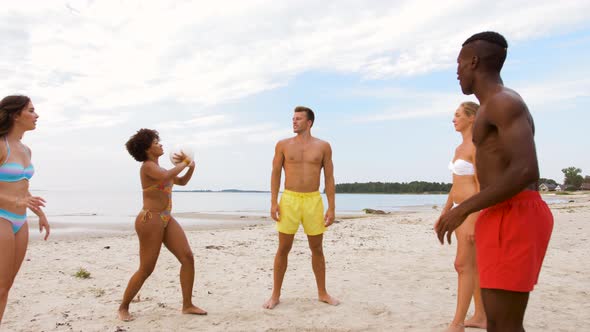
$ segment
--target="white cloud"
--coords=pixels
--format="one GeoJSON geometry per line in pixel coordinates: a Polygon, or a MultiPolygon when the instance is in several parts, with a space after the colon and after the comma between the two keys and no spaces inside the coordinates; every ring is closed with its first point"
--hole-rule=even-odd
{"type": "MultiPolygon", "coordinates": [[[[440,116],[452,116],[454,110],[461,102],[470,100],[478,102],[474,95],[466,96],[456,93],[444,93],[421,90],[397,88],[363,89],[350,92],[356,95],[365,97],[391,100],[392,106],[387,107],[383,110],[355,117],[351,120],[358,123],[369,122],[375,122],[415,118],[424,118],[440,116]]],[[[577,98],[590,97],[590,78],[549,77],[541,81],[529,82],[517,82],[513,87],[523,98],[532,111],[547,111],[563,109],[563,105],[575,106],[577,98]]]]}
{"type": "Polygon", "coordinates": [[[164,129],[176,129],[191,128],[208,127],[215,126],[221,124],[226,123],[230,120],[228,115],[224,114],[212,114],[208,115],[200,115],[192,116],[191,120],[183,121],[170,121],[161,123],[158,127],[164,129]]]}
{"type": "Polygon", "coordinates": [[[146,105],[167,99],[200,105],[214,105],[285,85],[295,75],[314,69],[359,73],[368,79],[422,74],[454,65],[457,47],[470,33],[485,29],[498,29],[507,35],[512,44],[531,37],[559,32],[579,26],[590,18],[590,3],[583,1],[571,1],[566,4],[547,1],[499,1],[491,5],[484,1],[407,1],[392,3],[388,1],[335,1],[318,3],[311,1],[274,2],[268,1],[188,1],[180,2],[152,1],[148,3],[140,1],[41,1],[35,6],[9,5],[5,16],[15,15],[24,23],[18,26],[10,19],[0,27],[9,44],[17,44],[20,51],[0,60],[0,70],[8,71],[2,84],[2,90],[28,92],[42,100],[42,105],[49,113],[64,116],[64,109],[77,109],[81,112],[93,112],[135,105],[146,105]]]}
{"type": "MultiPolygon", "coordinates": [[[[493,29],[501,31],[513,45],[536,38],[566,33],[587,25],[590,20],[590,2],[586,1],[424,1],[310,1],[141,1],[137,0],[63,1],[7,2],[0,14],[0,37],[4,41],[0,56],[0,89],[6,93],[23,93],[31,96],[41,116],[40,124],[43,134],[30,136],[42,147],[51,146],[43,160],[55,160],[53,153],[75,159],[78,147],[107,141],[114,146],[93,152],[97,154],[125,154],[118,141],[128,137],[136,124],[147,125],[157,124],[164,138],[178,142],[195,142],[201,147],[216,147],[250,143],[250,147],[291,135],[278,125],[255,118],[238,116],[236,111],[219,111],[218,105],[288,85],[294,78],[309,72],[353,74],[366,80],[388,79],[419,75],[454,67],[459,46],[471,33],[493,29]],[[155,114],[156,105],[171,103],[183,104],[182,113],[171,107],[155,114]],[[74,136],[73,130],[82,130],[84,135],[74,136]]],[[[373,121],[452,114],[454,105],[468,98],[460,95],[401,89],[396,96],[400,102],[362,121],[373,121]]],[[[521,88],[514,86],[530,104],[544,96],[557,102],[587,95],[588,80],[533,87],[525,82],[521,88]],[[559,90],[560,94],[551,94],[550,86],[559,90]]]]}

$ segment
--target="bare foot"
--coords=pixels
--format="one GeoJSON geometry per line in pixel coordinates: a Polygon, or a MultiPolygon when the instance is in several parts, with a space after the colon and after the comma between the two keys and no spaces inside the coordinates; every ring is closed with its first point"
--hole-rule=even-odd
{"type": "Polygon", "coordinates": [[[476,328],[485,329],[487,328],[487,322],[486,318],[478,318],[474,316],[474,317],[471,318],[465,321],[464,324],[465,327],[472,327],[476,328]]]}
{"type": "Polygon", "coordinates": [[[118,316],[119,320],[126,322],[128,322],[134,320],[134,317],[129,313],[128,309],[121,309],[121,307],[118,311],[118,316]]]}
{"type": "Polygon", "coordinates": [[[463,325],[451,325],[444,331],[447,332],[464,332],[465,330],[465,326],[463,325]]]}
{"type": "Polygon", "coordinates": [[[263,308],[268,309],[272,309],[274,308],[280,303],[279,298],[270,297],[263,305],[263,308]]]}
{"type": "Polygon", "coordinates": [[[182,313],[184,314],[203,315],[207,315],[207,312],[204,310],[193,305],[189,306],[191,307],[183,308],[182,313]]]}
{"type": "Polygon", "coordinates": [[[326,295],[318,297],[319,301],[335,306],[339,305],[340,303],[341,302],[337,299],[327,294],[326,295]]]}

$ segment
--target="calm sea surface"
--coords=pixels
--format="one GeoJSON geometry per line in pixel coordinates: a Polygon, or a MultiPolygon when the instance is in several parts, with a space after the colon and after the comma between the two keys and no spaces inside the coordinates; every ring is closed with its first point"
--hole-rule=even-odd
{"type": "MultiPolygon", "coordinates": [[[[104,192],[82,191],[40,191],[32,191],[32,195],[44,197],[47,202],[45,210],[50,222],[65,225],[73,232],[78,232],[89,227],[95,227],[106,228],[124,225],[132,227],[135,217],[141,208],[141,192],[104,192]]],[[[205,214],[268,215],[270,206],[270,193],[238,193],[216,192],[173,192],[173,213],[188,212],[196,212],[205,214]]],[[[378,209],[386,211],[398,211],[430,208],[435,205],[442,206],[446,201],[447,195],[406,195],[384,194],[336,194],[336,206],[337,214],[361,214],[364,208],[378,209]]],[[[199,219],[177,218],[182,225],[214,223],[214,220],[199,219]]],[[[327,204],[326,196],[322,194],[326,208],[327,204]]]]}
{"type": "MultiPolygon", "coordinates": [[[[135,215],[141,209],[141,192],[116,192],[68,191],[32,191],[33,195],[41,196],[47,200],[47,206],[45,210],[48,215],[80,215],[95,214],[100,215],[123,216],[135,215]]],[[[238,193],[216,192],[173,192],[173,212],[188,212],[242,214],[266,214],[270,207],[270,193],[238,193]]],[[[363,208],[379,209],[387,211],[395,211],[415,207],[424,207],[444,204],[446,200],[446,195],[398,195],[376,194],[336,194],[337,213],[360,213],[363,208]]],[[[326,195],[322,195],[327,206],[326,195]]]]}

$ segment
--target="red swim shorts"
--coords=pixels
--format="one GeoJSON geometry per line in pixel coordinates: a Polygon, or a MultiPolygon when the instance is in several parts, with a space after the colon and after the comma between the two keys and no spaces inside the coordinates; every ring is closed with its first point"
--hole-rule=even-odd
{"type": "Polygon", "coordinates": [[[477,262],[481,288],[506,290],[520,292],[531,292],[537,282],[553,227],[553,215],[537,191],[526,190],[507,200],[489,208],[482,210],[477,220],[475,228],[475,235],[477,262]]]}

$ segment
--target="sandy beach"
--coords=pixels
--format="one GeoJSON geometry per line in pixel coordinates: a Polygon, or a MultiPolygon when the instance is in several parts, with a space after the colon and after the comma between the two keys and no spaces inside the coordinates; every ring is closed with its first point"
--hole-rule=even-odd
{"type": "MultiPolygon", "coordinates": [[[[284,284],[281,304],[275,310],[265,310],[260,306],[270,294],[272,283],[272,263],[277,244],[273,222],[267,218],[245,217],[230,217],[227,225],[187,229],[187,235],[195,256],[196,269],[195,304],[209,311],[209,316],[197,317],[180,314],[181,299],[178,275],[180,265],[168,251],[163,249],[155,271],[142,288],[139,302],[132,303],[131,311],[137,318],[130,323],[116,320],[116,311],[128,279],[138,266],[138,241],[130,226],[117,235],[97,233],[93,236],[57,237],[45,242],[33,236],[23,266],[12,289],[1,330],[6,331],[441,331],[452,319],[455,307],[456,274],[453,268],[455,246],[440,246],[431,227],[440,213],[436,207],[414,211],[355,218],[337,218],[339,222],[333,225],[325,235],[325,253],[327,261],[327,283],[329,292],[343,302],[340,306],[334,307],[318,302],[307,242],[302,230],[297,234],[284,284]],[[83,279],[73,276],[82,267],[90,273],[90,278],[83,279]]],[[[526,331],[587,331],[590,324],[590,259],[590,194],[562,196],[570,202],[550,205],[555,217],[555,227],[538,285],[531,295],[525,319],[526,331]]]]}

